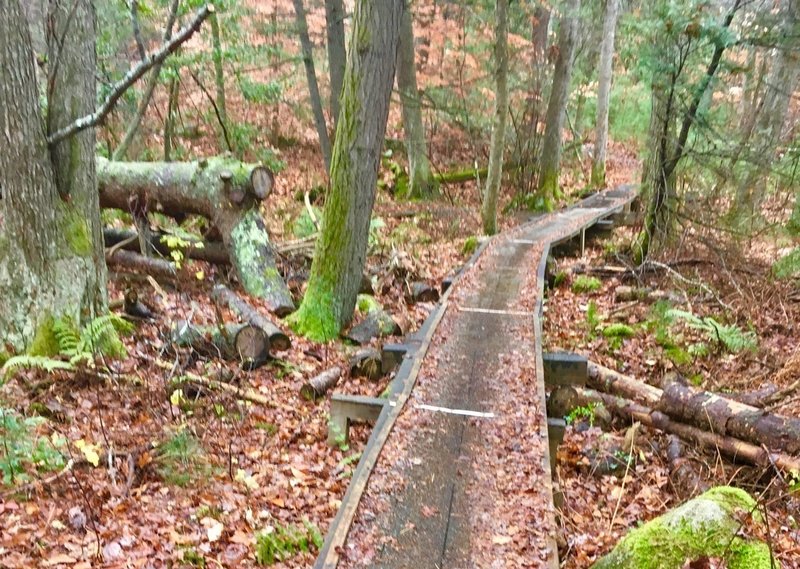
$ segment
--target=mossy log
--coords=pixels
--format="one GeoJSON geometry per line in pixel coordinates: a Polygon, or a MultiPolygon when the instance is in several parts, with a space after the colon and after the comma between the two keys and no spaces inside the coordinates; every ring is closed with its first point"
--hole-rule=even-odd
{"type": "MultiPolygon", "coordinates": [[[[182,239],[187,242],[187,246],[181,249],[185,257],[215,264],[225,265],[231,263],[228,253],[223,243],[215,241],[205,241],[197,239],[182,239]]],[[[108,248],[123,243],[120,248],[126,250],[139,252],[140,248],[136,231],[116,228],[103,228],[104,246],[108,248]]],[[[163,232],[151,232],[149,239],[151,249],[166,257],[170,256],[171,250],[164,240],[170,236],[163,232]]]]}
{"type": "Polygon", "coordinates": [[[306,399],[312,401],[324,396],[326,392],[336,385],[342,374],[342,369],[337,366],[329,369],[308,380],[300,389],[300,394],[306,399]]]}
{"type": "Polygon", "coordinates": [[[659,411],[624,398],[585,388],[576,388],[583,401],[603,404],[611,413],[628,420],[638,421],[646,426],[679,436],[685,440],[691,441],[707,449],[718,452],[734,461],[741,461],[765,468],[774,465],[786,472],[800,471],[800,459],[784,453],[773,453],[762,447],[732,437],[706,431],[697,427],[676,421],[659,411]]]}
{"type": "Polygon", "coordinates": [[[434,174],[434,178],[437,183],[442,184],[461,183],[480,180],[481,182],[485,181],[488,171],[488,167],[482,167],[480,168],[469,168],[438,173],[434,174]]]}
{"type": "Polygon", "coordinates": [[[257,310],[255,308],[224,285],[216,285],[213,290],[212,297],[216,302],[225,304],[235,313],[251,325],[263,331],[268,336],[271,348],[277,351],[284,351],[290,349],[292,344],[289,336],[282,331],[270,320],[257,310]]]}
{"type": "Polygon", "coordinates": [[[113,162],[97,157],[97,173],[101,206],[121,209],[134,212],[158,212],[173,216],[196,214],[207,217],[219,232],[242,285],[249,294],[266,300],[271,311],[284,314],[294,310],[294,304],[290,293],[275,265],[275,250],[269,240],[265,224],[258,211],[258,204],[270,194],[274,182],[272,173],[262,166],[245,164],[226,157],[220,157],[192,162],[151,163],[147,162],[113,162]]]}
{"type": "Polygon", "coordinates": [[[686,566],[687,562],[708,558],[722,558],[729,569],[768,569],[781,566],[772,557],[769,545],[757,539],[749,539],[742,535],[742,516],[753,518],[756,523],[763,523],[759,515],[756,501],[743,490],[726,486],[712,488],[699,496],[629,532],[612,551],[593,565],[593,569],[679,569],[686,566]]]}
{"type": "Polygon", "coordinates": [[[356,325],[352,327],[346,335],[346,339],[361,345],[367,344],[370,340],[374,338],[401,334],[402,332],[399,325],[395,321],[390,314],[381,308],[377,308],[368,312],[364,319],[356,325]]]}
{"type": "Polygon", "coordinates": [[[662,390],[594,363],[589,364],[589,385],[597,389],[639,401],[675,419],[721,435],[726,435],[758,445],[764,445],[772,450],[793,454],[800,454],[800,419],[782,416],[706,391],[676,382],[669,382],[662,390]]]}
{"type": "Polygon", "coordinates": [[[223,326],[207,326],[199,327],[185,321],[177,321],[174,326],[171,335],[172,342],[179,346],[189,346],[202,356],[206,357],[240,361],[244,369],[255,369],[268,361],[270,345],[269,339],[263,330],[249,324],[227,324],[223,326]]]}

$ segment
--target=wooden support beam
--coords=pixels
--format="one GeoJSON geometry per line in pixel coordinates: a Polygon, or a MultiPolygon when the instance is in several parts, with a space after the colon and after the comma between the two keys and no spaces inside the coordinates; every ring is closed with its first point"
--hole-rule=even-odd
{"type": "Polygon", "coordinates": [[[585,386],[588,376],[588,359],[584,356],[577,354],[565,352],[551,352],[543,354],[544,376],[545,383],[548,387],[567,386],[585,386]]]}
{"type": "Polygon", "coordinates": [[[409,346],[405,344],[387,343],[383,345],[381,354],[382,358],[382,373],[385,375],[397,369],[405,356],[409,350],[409,346]]]}
{"type": "Polygon", "coordinates": [[[331,403],[330,418],[328,428],[328,445],[335,446],[349,443],[349,425],[354,422],[366,422],[372,424],[376,422],[387,402],[386,399],[363,396],[350,395],[337,393],[332,396],[331,403]]]}
{"type": "Polygon", "coordinates": [[[550,463],[553,474],[553,499],[554,505],[558,508],[562,508],[564,500],[563,492],[561,491],[555,475],[556,471],[557,451],[559,446],[563,441],[566,428],[566,421],[562,418],[548,418],[547,423],[550,463]]]}

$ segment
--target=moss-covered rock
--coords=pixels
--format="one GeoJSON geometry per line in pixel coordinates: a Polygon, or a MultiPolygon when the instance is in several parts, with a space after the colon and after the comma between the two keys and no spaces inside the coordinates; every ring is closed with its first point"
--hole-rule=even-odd
{"type": "MultiPolygon", "coordinates": [[[[726,486],[713,488],[667,513],[629,532],[617,545],[614,550],[593,565],[593,569],[681,569],[685,562],[706,557],[716,557],[724,559],[730,568],[768,569],[772,567],[770,551],[767,545],[757,540],[744,538],[740,535],[742,515],[752,516],[759,522],[755,500],[743,490],[726,486]]],[[[775,568],[780,566],[775,559],[775,568]]]]}

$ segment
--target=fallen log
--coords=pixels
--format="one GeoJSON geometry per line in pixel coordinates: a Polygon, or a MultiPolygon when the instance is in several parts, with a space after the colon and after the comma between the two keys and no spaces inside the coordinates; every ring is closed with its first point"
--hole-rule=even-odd
{"type": "Polygon", "coordinates": [[[439,299],[439,293],[437,289],[432,287],[425,282],[417,281],[410,284],[412,302],[416,303],[423,302],[437,302],[439,299]]]}
{"type": "Polygon", "coordinates": [[[588,369],[590,386],[608,392],[642,402],[675,419],[687,422],[700,428],[792,454],[800,454],[800,420],[779,415],[726,398],[719,395],[676,382],[669,383],[662,390],[590,362],[588,369]]]}
{"type": "Polygon", "coordinates": [[[667,439],[668,441],[666,453],[670,469],[670,477],[680,496],[693,496],[703,492],[710,487],[710,483],[705,478],[699,464],[686,456],[687,452],[686,444],[681,438],[676,435],[668,435],[667,439]]]}
{"type": "Polygon", "coordinates": [[[719,451],[723,455],[735,461],[739,460],[761,467],[767,467],[773,464],[785,472],[800,471],[800,459],[784,453],[771,453],[765,448],[731,437],[705,431],[697,427],[675,421],[662,412],[626,399],[587,388],[577,387],[578,393],[587,401],[601,403],[611,412],[621,417],[641,423],[646,426],[679,436],[683,439],[691,441],[707,449],[719,451]]]}
{"type": "Polygon", "coordinates": [[[244,289],[252,295],[266,300],[271,311],[284,314],[294,310],[293,300],[275,265],[275,251],[269,240],[265,225],[258,211],[258,204],[270,193],[273,183],[273,175],[264,166],[244,164],[226,157],[219,157],[193,162],[150,163],[146,162],[113,162],[97,157],[97,173],[101,206],[146,213],[152,211],[174,216],[197,214],[208,218],[220,233],[231,262],[244,289]]]}
{"type": "Polygon", "coordinates": [[[342,374],[341,368],[337,366],[331,368],[308,380],[300,389],[300,394],[306,399],[312,401],[324,396],[326,392],[336,385],[342,374]]]}
{"type": "Polygon", "coordinates": [[[224,285],[216,285],[212,292],[212,299],[218,303],[224,303],[236,314],[253,326],[261,330],[268,336],[271,348],[276,351],[284,351],[290,349],[292,344],[289,336],[282,331],[270,320],[224,285]]]}
{"type": "Polygon", "coordinates": [[[131,251],[121,250],[117,250],[110,254],[106,254],[106,262],[109,267],[151,275],[155,277],[164,278],[171,280],[176,279],[178,274],[174,264],[167,260],[149,257],[131,251]]]}
{"type": "Polygon", "coordinates": [[[371,380],[374,381],[382,377],[382,357],[380,351],[370,348],[357,351],[350,361],[350,371],[351,377],[366,377],[371,380]]]}
{"type": "Polygon", "coordinates": [[[266,334],[260,329],[249,324],[227,324],[223,326],[195,326],[185,321],[177,321],[171,333],[172,342],[179,346],[189,346],[204,357],[217,357],[227,360],[239,360],[244,369],[252,370],[265,364],[269,358],[270,341],[266,334]]]}
{"type": "MultiPolygon", "coordinates": [[[[207,241],[191,239],[182,239],[189,245],[180,249],[187,258],[204,261],[215,264],[230,264],[228,253],[223,243],[214,241],[207,241]]],[[[120,248],[131,251],[139,251],[139,245],[136,241],[137,232],[132,230],[113,228],[103,228],[104,247],[108,248],[123,243],[120,248]]],[[[165,241],[170,238],[169,234],[162,232],[152,232],[149,239],[150,248],[166,257],[170,256],[172,250],[165,241]]]]}

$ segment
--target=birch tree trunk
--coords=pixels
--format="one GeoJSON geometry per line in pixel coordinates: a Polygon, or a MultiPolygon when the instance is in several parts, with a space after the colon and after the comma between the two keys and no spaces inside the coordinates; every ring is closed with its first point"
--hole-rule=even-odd
{"type": "Polygon", "coordinates": [[[313,56],[313,48],[309,35],[306,15],[302,0],[293,0],[299,37],[300,37],[303,58],[315,123],[325,164],[326,170],[330,171],[331,161],[331,151],[330,142],[315,70],[313,56]]]}
{"type": "Polygon", "coordinates": [[[48,148],[46,135],[93,111],[95,100],[95,40],[94,13],[90,0],[51,0],[48,31],[49,62],[58,51],[58,65],[50,68],[47,125],[41,113],[30,33],[18,0],[0,0],[0,132],[3,149],[0,153],[0,286],[4,301],[0,307],[0,350],[9,347],[17,351],[31,349],[44,354],[53,317],[68,316],[81,323],[106,309],[105,271],[94,163],[95,134],[92,128],[48,148]],[[62,43],[54,48],[56,38],[62,43]]]}
{"type": "Polygon", "coordinates": [[[596,132],[594,153],[591,180],[592,185],[596,187],[606,187],[606,163],[610,93],[612,84],[614,47],[616,26],[619,9],[619,0],[606,0],[606,4],[603,27],[603,33],[598,74],[598,86],[596,132]]]}
{"type": "Polygon", "coordinates": [[[547,111],[545,132],[542,151],[540,176],[538,185],[539,197],[547,210],[552,210],[554,200],[559,196],[558,178],[559,174],[562,144],[561,138],[565,120],[577,34],[580,0],[567,0],[560,22],[558,52],[553,80],[553,84],[547,111]]]}
{"type": "Polygon", "coordinates": [[[495,29],[495,81],[496,85],[495,102],[495,113],[490,146],[490,153],[486,185],[484,189],[481,215],[484,234],[491,235],[497,233],[497,204],[502,175],[506,125],[508,112],[508,94],[507,79],[508,71],[507,24],[508,0],[496,0],[495,29]]]}
{"type": "Polygon", "coordinates": [[[397,82],[400,93],[406,146],[409,164],[409,178],[407,191],[405,197],[416,199],[433,197],[437,190],[436,182],[432,174],[422,117],[421,104],[418,88],[416,74],[413,19],[410,7],[406,6],[401,23],[397,62],[397,82]]]}
{"type": "Polygon", "coordinates": [[[344,24],[345,12],[342,0],[325,0],[326,18],[327,47],[330,73],[330,105],[331,113],[334,119],[334,126],[338,122],[339,112],[339,101],[341,94],[346,62],[345,31],[344,24]]]}
{"type": "Polygon", "coordinates": [[[288,318],[296,331],[316,341],[325,341],[335,338],[352,317],[361,280],[367,247],[370,219],[375,197],[377,174],[385,131],[394,76],[403,0],[357,0],[341,100],[341,107],[330,171],[330,189],[327,197],[323,227],[316,245],[308,287],[299,310],[288,318]]]}

